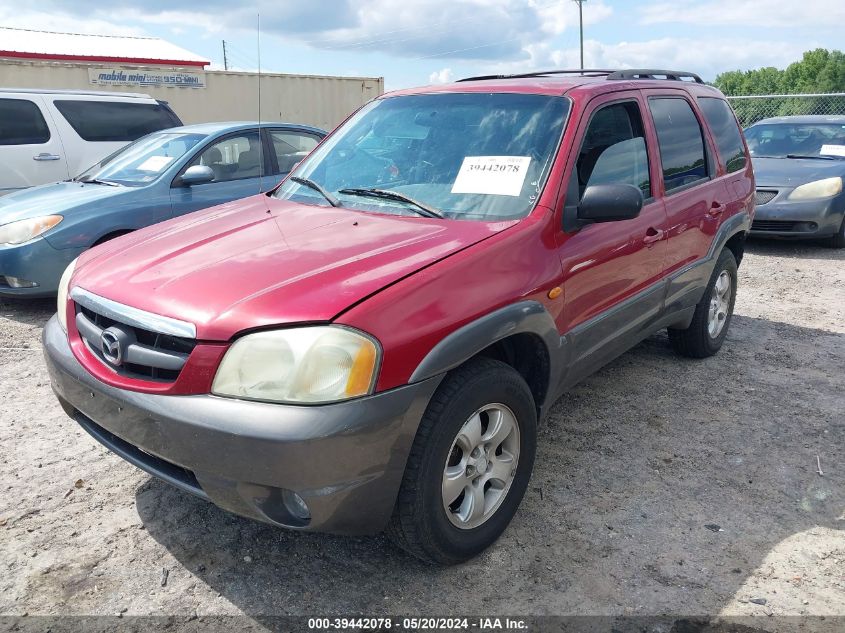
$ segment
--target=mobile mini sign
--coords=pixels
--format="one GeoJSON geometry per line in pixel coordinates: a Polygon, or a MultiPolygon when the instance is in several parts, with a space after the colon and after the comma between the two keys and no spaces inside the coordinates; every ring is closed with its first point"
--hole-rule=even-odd
{"type": "Polygon", "coordinates": [[[90,68],[88,71],[91,84],[105,86],[169,87],[184,88],[205,88],[205,72],[131,70],[112,68],[90,68]]]}

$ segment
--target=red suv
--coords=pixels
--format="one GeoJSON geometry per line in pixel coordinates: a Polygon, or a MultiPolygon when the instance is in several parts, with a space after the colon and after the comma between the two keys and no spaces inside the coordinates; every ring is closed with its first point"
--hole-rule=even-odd
{"type": "Polygon", "coordinates": [[[209,209],[129,234],[85,253],[64,273],[57,314],[45,328],[44,343],[53,386],[65,411],[96,439],[139,468],[233,512],[284,527],[352,534],[388,531],[401,546],[424,560],[447,564],[465,560],[491,544],[511,521],[528,485],[535,456],[538,422],[563,391],[652,333],[667,327],[673,347],[686,356],[707,357],[719,350],[728,332],[737,286],[737,270],[753,214],[754,182],[747,149],[732,110],[719,92],[690,73],[649,70],[561,71],[486,77],[384,95],[361,108],[311,153],[275,191],[209,209]]]}

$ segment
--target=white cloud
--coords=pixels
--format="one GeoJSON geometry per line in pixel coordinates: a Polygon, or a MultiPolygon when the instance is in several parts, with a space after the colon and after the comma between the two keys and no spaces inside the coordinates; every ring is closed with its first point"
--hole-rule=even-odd
{"type": "MultiPolygon", "coordinates": [[[[566,1],[549,4],[547,0],[533,0],[535,5],[542,20],[542,30],[551,35],[558,35],[569,29],[577,29],[579,25],[578,8],[574,2],[566,1]]],[[[583,5],[583,17],[585,26],[596,24],[610,17],[613,13],[613,9],[602,1],[602,0],[586,2],[583,5]]]]}
{"type": "MultiPolygon", "coordinates": [[[[262,34],[305,44],[313,48],[344,53],[379,52],[412,59],[528,60],[525,47],[548,39],[578,25],[577,6],[568,0],[308,0],[255,0],[250,3],[227,0],[145,0],[113,0],[102,6],[76,0],[41,0],[42,16],[55,16],[54,22],[74,22],[63,30],[82,30],[82,21],[75,18],[85,12],[88,32],[93,21],[99,24],[133,24],[133,31],[146,24],[180,30],[187,26],[206,35],[239,32],[254,33],[260,11],[262,34]]],[[[592,24],[608,18],[613,10],[602,0],[592,0],[584,5],[585,24],[592,24]]],[[[11,14],[11,0],[0,0],[0,12],[7,3],[11,14]]],[[[31,15],[27,22],[42,23],[31,15]]],[[[114,32],[115,27],[102,32],[114,32]]]]}
{"type": "Polygon", "coordinates": [[[765,27],[821,27],[841,29],[845,16],[845,2],[841,0],[805,0],[798,2],[787,0],[711,0],[707,1],[675,0],[671,2],[660,2],[645,6],[642,12],[642,23],[647,24],[670,23],[683,23],[708,26],[717,25],[747,25],[749,29],[765,27]]]}
{"type": "Polygon", "coordinates": [[[452,81],[453,75],[451,68],[444,68],[440,70],[432,72],[429,76],[429,82],[432,84],[439,84],[448,83],[452,81]]]}
{"type": "MultiPolygon", "coordinates": [[[[592,40],[585,42],[585,65],[596,67],[611,67],[666,68],[696,72],[706,80],[713,80],[717,74],[726,70],[774,65],[783,67],[799,58],[807,47],[805,42],[762,40],[750,40],[746,38],[713,38],[699,39],[667,37],[653,40],[607,44],[592,40]]],[[[566,59],[566,63],[574,63],[575,51],[559,52],[566,59]]]]}
{"type": "MultiPolygon", "coordinates": [[[[655,39],[609,43],[588,39],[584,43],[585,68],[658,68],[691,71],[701,75],[704,80],[713,80],[716,75],[727,70],[771,66],[783,67],[800,58],[803,51],[812,47],[806,42],[740,39],[729,37],[711,37],[705,39],[667,37],[655,39]]],[[[505,62],[484,67],[478,72],[503,73],[513,73],[552,68],[578,68],[580,63],[578,45],[558,50],[545,43],[526,45],[525,50],[529,58],[527,62],[505,62]]]]}
{"type": "Polygon", "coordinates": [[[10,28],[14,28],[99,35],[142,36],[146,34],[143,28],[136,26],[128,26],[105,19],[100,19],[89,17],[81,18],[61,13],[34,11],[10,5],[6,6],[0,4],[0,25],[10,28]]]}

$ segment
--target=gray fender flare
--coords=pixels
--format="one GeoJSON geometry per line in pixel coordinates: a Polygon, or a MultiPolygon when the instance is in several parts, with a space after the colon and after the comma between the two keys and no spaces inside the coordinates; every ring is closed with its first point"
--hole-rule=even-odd
{"type": "Polygon", "coordinates": [[[444,338],[430,350],[413,372],[410,382],[417,382],[446,372],[460,365],[494,343],[516,334],[529,333],[539,336],[547,347],[550,365],[549,385],[553,390],[564,362],[565,339],[561,338],[553,318],[541,303],[531,300],[525,300],[498,309],[462,326],[444,338]]]}
{"type": "Polygon", "coordinates": [[[751,219],[748,211],[743,211],[730,217],[720,226],[710,247],[707,257],[715,261],[728,241],[738,233],[746,233],[750,230],[751,224],[751,219]]]}

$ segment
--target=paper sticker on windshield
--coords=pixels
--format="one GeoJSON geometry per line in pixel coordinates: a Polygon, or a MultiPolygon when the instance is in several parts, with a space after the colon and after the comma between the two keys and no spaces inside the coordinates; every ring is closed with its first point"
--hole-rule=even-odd
{"type": "Polygon", "coordinates": [[[140,171],[159,172],[173,161],[175,157],[161,156],[152,156],[147,159],[136,168],[140,171]]]}
{"type": "Polygon", "coordinates": [[[519,196],[527,173],[531,158],[518,156],[473,156],[465,158],[450,192],[455,193],[485,194],[515,196],[519,196]]]}
{"type": "Polygon", "coordinates": [[[819,155],[845,156],[845,145],[825,144],[821,148],[819,155]]]}

